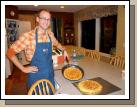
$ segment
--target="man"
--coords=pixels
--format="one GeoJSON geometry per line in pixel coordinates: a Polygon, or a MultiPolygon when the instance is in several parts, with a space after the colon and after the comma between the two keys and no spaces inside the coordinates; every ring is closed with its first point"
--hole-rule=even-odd
{"type": "Polygon", "coordinates": [[[54,36],[54,34],[49,30],[50,24],[51,15],[48,11],[44,10],[41,10],[36,18],[36,21],[38,24],[35,29],[20,36],[18,40],[13,44],[11,46],[8,50],[7,53],[8,58],[23,72],[26,73],[28,73],[28,87],[32,87],[30,86],[35,82],[40,79],[47,79],[51,81],[54,86],[55,86],[54,77],[54,73],[52,59],[52,45],[53,45],[62,50],[63,52],[64,50],[64,56],[68,58],[67,52],[66,52],[64,47],[58,42],[54,36]],[[30,66],[23,66],[19,61],[15,55],[23,50],[25,50],[27,60],[30,61],[30,66]]]}

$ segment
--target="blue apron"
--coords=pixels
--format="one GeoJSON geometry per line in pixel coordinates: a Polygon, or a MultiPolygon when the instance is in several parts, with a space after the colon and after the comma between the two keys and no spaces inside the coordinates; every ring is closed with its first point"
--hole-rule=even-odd
{"type": "Polygon", "coordinates": [[[38,43],[38,33],[36,29],[36,47],[33,58],[32,59],[30,65],[38,67],[38,72],[34,73],[29,73],[28,76],[28,88],[30,88],[34,82],[36,82],[38,80],[43,79],[47,79],[51,81],[54,87],[55,87],[54,74],[52,59],[52,44],[51,39],[49,36],[50,42],[46,42],[38,43]]]}

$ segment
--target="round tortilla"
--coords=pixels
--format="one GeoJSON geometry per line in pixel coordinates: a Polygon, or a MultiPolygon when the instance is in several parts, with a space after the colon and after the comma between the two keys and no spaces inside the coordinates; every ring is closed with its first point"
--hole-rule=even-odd
{"type": "Polygon", "coordinates": [[[87,94],[91,94],[95,95],[100,93],[101,92],[103,88],[102,85],[97,82],[93,80],[84,80],[78,83],[78,87],[82,93],[87,94]]]}
{"type": "Polygon", "coordinates": [[[70,67],[64,70],[64,77],[70,80],[77,80],[81,79],[83,75],[80,69],[74,67],[70,67]]]}

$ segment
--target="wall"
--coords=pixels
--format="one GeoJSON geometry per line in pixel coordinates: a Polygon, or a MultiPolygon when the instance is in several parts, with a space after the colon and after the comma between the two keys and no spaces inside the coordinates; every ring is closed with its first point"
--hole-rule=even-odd
{"type": "Polygon", "coordinates": [[[117,27],[117,34],[116,49],[116,54],[120,55],[124,55],[125,53],[125,46],[124,48],[125,44],[125,8],[122,6],[118,6],[118,12],[117,27]]]}
{"type": "Polygon", "coordinates": [[[12,19],[18,19],[18,8],[16,6],[6,5],[5,8],[5,18],[12,19]],[[13,14],[10,13],[14,12],[13,13],[13,14]]]}

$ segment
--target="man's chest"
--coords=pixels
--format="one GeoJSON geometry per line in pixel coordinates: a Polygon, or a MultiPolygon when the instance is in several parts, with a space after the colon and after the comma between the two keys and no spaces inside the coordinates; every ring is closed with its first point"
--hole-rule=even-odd
{"type": "Polygon", "coordinates": [[[49,36],[45,35],[38,35],[37,39],[35,34],[34,36],[31,37],[31,41],[34,45],[36,42],[36,38],[38,43],[45,42],[50,42],[49,36]]]}

